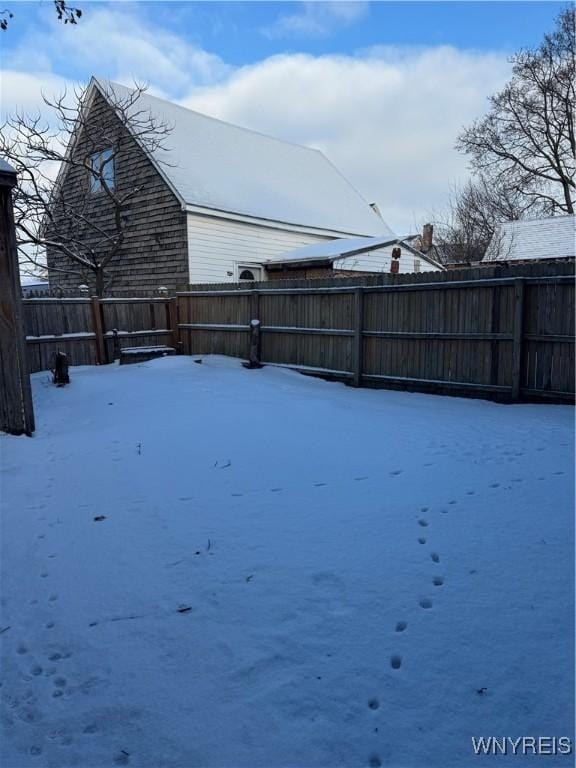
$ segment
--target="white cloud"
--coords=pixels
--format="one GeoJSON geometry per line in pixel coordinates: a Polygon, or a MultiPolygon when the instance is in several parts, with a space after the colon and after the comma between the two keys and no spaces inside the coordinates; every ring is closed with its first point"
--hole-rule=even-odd
{"type": "Polygon", "coordinates": [[[76,71],[99,75],[130,85],[136,79],[140,82],[149,82],[158,93],[179,94],[194,85],[205,85],[217,81],[229,72],[229,68],[219,56],[192,45],[174,33],[151,23],[147,23],[134,12],[95,7],[72,29],[65,28],[51,16],[39,27],[29,33],[18,47],[6,56],[12,69],[28,70],[30,63],[30,50],[35,52],[35,71],[76,71]]]}
{"type": "Polygon", "coordinates": [[[292,55],[277,56],[236,71],[222,84],[193,91],[185,101],[186,105],[220,118],[288,140],[321,148],[369,201],[376,201],[391,226],[398,231],[411,230],[431,213],[444,205],[451,184],[467,177],[466,160],[454,150],[454,142],[461,128],[485,111],[487,96],[502,86],[510,72],[505,56],[440,47],[411,50],[380,49],[355,57],[292,55]]]}
{"type": "Polygon", "coordinates": [[[70,33],[55,23],[42,35],[34,33],[4,60],[10,61],[11,71],[3,71],[1,99],[4,109],[12,109],[17,105],[30,111],[39,105],[41,88],[51,95],[68,82],[60,72],[96,73],[129,84],[136,78],[150,83],[151,91],[217,117],[284,139],[320,148],[368,200],[377,202],[390,226],[401,233],[415,228],[432,212],[443,208],[451,185],[467,177],[466,160],[454,150],[454,142],[461,128],[486,111],[486,97],[500,88],[509,76],[509,66],[504,55],[446,47],[412,48],[379,47],[350,56],[279,55],[233,70],[220,57],[194,46],[163,28],[148,28],[141,20],[120,10],[97,9],[70,33]],[[29,50],[38,52],[32,69],[29,50]]]}
{"type": "Polygon", "coordinates": [[[334,30],[340,27],[349,25],[362,18],[368,13],[369,3],[362,0],[319,0],[310,2],[303,2],[299,13],[284,15],[278,18],[272,25],[261,30],[263,34],[270,38],[300,37],[317,38],[326,37],[334,30]]]}

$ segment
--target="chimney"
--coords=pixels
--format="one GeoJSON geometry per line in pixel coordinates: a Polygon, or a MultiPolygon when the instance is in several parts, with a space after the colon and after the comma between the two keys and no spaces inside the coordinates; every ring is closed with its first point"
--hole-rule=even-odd
{"type": "Polygon", "coordinates": [[[428,223],[423,226],[422,237],[421,252],[426,253],[431,250],[433,243],[433,224],[428,223]]]}

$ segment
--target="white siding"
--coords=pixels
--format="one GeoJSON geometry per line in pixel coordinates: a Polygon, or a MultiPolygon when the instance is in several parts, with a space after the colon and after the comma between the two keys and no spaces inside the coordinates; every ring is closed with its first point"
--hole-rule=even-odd
{"type": "MultiPolygon", "coordinates": [[[[378,272],[390,272],[393,248],[399,246],[391,245],[380,249],[339,259],[334,262],[334,270],[340,270],[378,272]]],[[[432,271],[439,271],[439,268],[431,264],[423,258],[420,258],[405,248],[401,248],[401,256],[399,260],[399,273],[403,274],[412,273],[418,271],[414,261],[419,260],[421,272],[432,271]]]]}
{"type": "Polygon", "coordinates": [[[236,268],[238,264],[253,265],[263,264],[270,257],[311,243],[322,242],[333,238],[257,225],[219,218],[190,213],[187,220],[188,242],[189,276],[190,283],[233,282],[237,279],[236,268]]]}

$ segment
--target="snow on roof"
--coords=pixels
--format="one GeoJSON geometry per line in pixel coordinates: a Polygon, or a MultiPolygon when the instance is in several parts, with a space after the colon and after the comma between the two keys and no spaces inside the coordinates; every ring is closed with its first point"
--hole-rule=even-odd
{"type": "Polygon", "coordinates": [[[508,222],[500,225],[493,237],[487,249],[484,261],[497,260],[518,260],[575,257],[576,245],[576,218],[573,214],[555,217],[508,222]]]}
{"type": "Polygon", "coordinates": [[[331,260],[341,257],[363,252],[393,244],[397,242],[397,238],[388,234],[378,237],[367,237],[338,239],[306,246],[277,255],[269,259],[267,263],[276,262],[308,261],[319,260],[331,260]]]}
{"type": "Polygon", "coordinates": [[[9,164],[4,160],[0,157],[0,172],[7,173],[16,173],[15,169],[9,164]]]}
{"type": "MultiPolygon", "coordinates": [[[[227,123],[144,93],[138,100],[135,109],[146,109],[174,128],[164,143],[169,152],[158,150],[151,155],[157,163],[168,162],[171,166],[159,165],[160,170],[186,205],[307,227],[343,233],[370,235],[393,234],[383,220],[320,151],[283,141],[227,123]]],[[[105,98],[124,98],[132,91],[124,86],[94,77],[93,82],[105,98]]]]}
{"type": "Polygon", "coordinates": [[[434,259],[414,248],[408,241],[413,240],[415,236],[401,239],[387,235],[376,237],[344,238],[306,246],[274,256],[265,263],[269,264],[280,263],[286,264],[290,263],[316,261],[335,260],[339,258],[367,252],[393,245],[397,245],[412,252],[421,258],[435,265],[440,266],[434,259]]]}

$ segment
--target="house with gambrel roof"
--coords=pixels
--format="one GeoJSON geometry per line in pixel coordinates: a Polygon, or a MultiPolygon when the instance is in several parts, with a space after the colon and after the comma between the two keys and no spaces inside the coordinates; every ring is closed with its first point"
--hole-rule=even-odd
{"type": "MultiPolygon", "coordinates": [[[[109,267],[115,289],[154,289],[162,285],[171,290],[185,289],[190,283],[230,282],[242,279],[267,279],[263,265],[277,255],[304,246],[340,238],[395,237],[375,207],[371,206],[320,151],[280,140],[221,121],[144,93],[138,99],[137,110],[145,110],[171,128],[162,149],[146,150],[135,136],[109,166],[110,182],[116,187],[129,184],[135,171],[146,181],[127,213],[126,234],[121,251],[109,267]]],[[[103,114],[110,123],[110,132],[127,130],[116,117],[113,105],[131,94],[127,87],[92,77],[83,106],[87,122],[96,114],[101,122],[103,114]]],[[[90,282],[90,275],[81,278],[52,273],[51,286],[73,287],[79,282],[90,282]]],[[[70,193],[89,180],[76,177],[60,179],[59,184],[70,186],[70,193]]],[[[93,195],[92,215],[99,216],[106,196],[93,195]]],[[[48,265],[58,264],[58,254],[48,251],[48,265]]],[[[81,151],[81,138],[71,151],[81,151]]]]}

